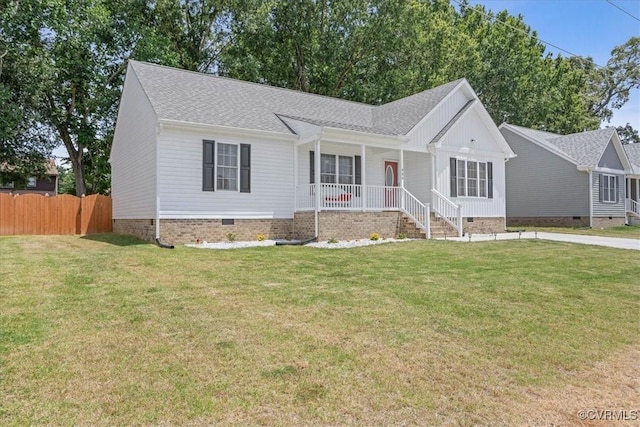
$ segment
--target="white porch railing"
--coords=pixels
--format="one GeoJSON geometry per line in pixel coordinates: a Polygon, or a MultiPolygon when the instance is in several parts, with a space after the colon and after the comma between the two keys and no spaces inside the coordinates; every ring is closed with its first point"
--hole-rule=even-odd
{"type": "Polygon", "coordinates": [[[310,184],[296,186],[296,210],[314,210],[318,199],[320,210],[380,211],[387,210],[400,210],[406,214],[422,229],[426,232],[427,238],[431,237],[429,224],[430,216],[429,205],[421,202],[405,189],[393,186],[368,186],[349,184],[330,184],[324,183],[319,186],[319,199],[316,193],[316,184],[310,184]]]}
{"type": "Polygon", "coordinates": [[[633,214],[639,217],[640,217],[640,203],[629,198],[627,198],[626,201],[626,212],[629,213],[633,214]]]}
{"type": "Polygon", "coordinates": [[[431,238],[430,223],[430,205],[426,203],[426,205],[421,202],[405,189],[402,189],[402,201],[400,210],[410,217],[418,227],[425,231],[427,240],[431,238]]]}
{"type": "Polygon", "coordinates": [[[462,237],[463,233],[461,207],[457,205],[436,190],[432,188],[432,206],[435,213],[437,215],[443,219],[458,231],[458,237],[462,237]]]}

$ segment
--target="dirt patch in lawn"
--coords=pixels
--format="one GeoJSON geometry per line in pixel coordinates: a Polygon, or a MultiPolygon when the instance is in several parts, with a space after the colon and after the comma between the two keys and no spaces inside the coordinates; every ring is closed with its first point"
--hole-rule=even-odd
{"type": "Polygon", "coordinates": [[[519,408],[514,407],[527,425],[550,426],[576,425],[581,426],[630,426],[640,422],[640,346],[636,346],[607,361],[590,364],[582,370],[573,374],[570,383],[560,388],[531,388],[526,392],[530,400],[519,408]]]}

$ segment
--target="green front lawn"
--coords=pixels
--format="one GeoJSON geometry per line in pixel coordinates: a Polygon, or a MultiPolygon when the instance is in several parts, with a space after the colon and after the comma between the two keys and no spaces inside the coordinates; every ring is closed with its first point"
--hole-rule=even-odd
{"type": "Polygon", "coordinates": [[[571,386],[599,387],[584,369],[638,346],[640,301],[639,252],[534,240],[503,241],[469,244],[439,241],[419,241],[343,250],[328,250],[300,247],[274,247],[221,251],[186,248],[167,250],[113,234],[87,238],[51,236],[0,237],[0,424],[5,425],[187,425],[351,425],[526,424],[525,408],[534,392],[571,386]]]}

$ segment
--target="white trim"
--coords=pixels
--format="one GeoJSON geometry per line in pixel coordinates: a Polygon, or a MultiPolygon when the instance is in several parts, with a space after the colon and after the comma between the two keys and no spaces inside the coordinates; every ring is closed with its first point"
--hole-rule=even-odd
{"type": "Polygon", "coordinates": [[[451,89],[451,91],[426,114],[422,119],[408,131],[406,135],[410,137],[412,133],[429,119],[435,112],[438,109],[450,98],[452,97],[454,93],[458,91],[465,83],[470,86],[464,77],[455,87],[451,89]]]}
{"type": "Polygon", "coordinates": [[[601,168],[597,167],[599,168],[594,169],[594,172],[609,174],[618,175],[625,175],[625,172],[622,170],[606,168],[601,168]]]}
{"type": "MultiPolygon", "coordinates": [[[[217,141],[215,142],[214,157],[214,191],[240,192],[240,143],[223,142],[217,141]],[[231,145],[236,147],[236,189],[224,189],[218,188],[218,182],[217,184],[218,174],[218,168],[220,165],[218,163],[219,158],[218,154],[218,150],[221,144],[227,145],[231,145]]],[[[223,168],[232,168],[229,166],[221,166],[223,168]]]]}
{"type": "MultiPolygon", "coordinates": [[[[472,105],[468,107],[444,134],[439,139],[434,145],[438,148],[442,148],[443,142],[449,133],[461,123],[463,118],[473,110],[484,124],[487,130],[494,138],[493,142],[497,144],[499,148],[506,157],[504,158],[513,158],[517,157],[500,131],[495,125],[487,110],[479,100],[480,99],[475,98],[472,105]]],[[[432,145],[431,141],[426,145],[432,145]]]]}
{"type": "Polygon", "coordinates": [[[159,137],[161,129],[161,125],[156,123],[155,158],[154,160],[155,164],[155,189],[156,195],[155,224],[155,238],[158,239],[160,238],[160,189],[160,171],[159,152],[160,150],[159,137]]]}
{"type": "Polygon", "coordinates": [[[589,228],[593,227],[593,173],[592,171],[588,171],[589,177],[589,228]]]}
{"type": "Polygon", "coordinates": [[[580,165],[573,159],[557,149],[547,143],[530,136],[522,132],[516,128],[512,126],[507,123],[503,123],[497,128],[500,129],[505,128],[519,136],[556,155],[578,167],[578,170],[582,170],[589,171],[586,169],[580,169],[586,167],[580,165]]]}

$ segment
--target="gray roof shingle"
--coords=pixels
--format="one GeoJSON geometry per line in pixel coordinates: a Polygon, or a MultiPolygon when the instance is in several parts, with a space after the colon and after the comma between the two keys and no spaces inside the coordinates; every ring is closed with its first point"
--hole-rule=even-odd
{"type": "Polygon", "coordinates": [[[631,164],[634,174],[640,174],[640,143],[633,144],[627,144],[623,146],[629,160],[631,164]]]}
{"type": "Polygon", "coordinates": [[[600,129],[592,131],[588,131],[566,135],[561,135],[549,132],[541,131],[513,125],[507,125],[553,149],[562,153],[580,166],[597,167],[603,153],[613,136],[615,129],[611,128],[600,129]]]}
{"type": "Polygon", "coordinates": [[[387,135],[405,135],[431,110],[459,84],[459,80],[380,106],[375,106],[297,91],[248,82],[135,61],[129,61],[158,118],[180,121],[286,133],[292,132],[276,115],[280,115],[320,125],[387,135]]]}

